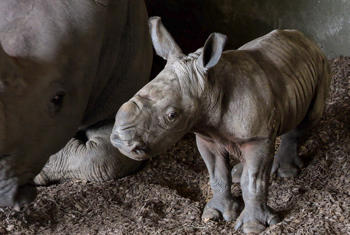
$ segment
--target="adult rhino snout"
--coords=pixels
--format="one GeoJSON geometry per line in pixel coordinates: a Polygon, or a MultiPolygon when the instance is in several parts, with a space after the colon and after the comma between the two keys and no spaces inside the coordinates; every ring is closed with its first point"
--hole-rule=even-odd
{"type": "Polygon", "coordinates": [[[122,105],[117,114],[115,124],[110,138],[112,145],[119,149],[120,152],[128,157],[138,161],[144,160],[148,158],[147,154],[149,149],[146,145],[141,139],[137,137],[137,128],[136,126],[137,122],[137,118],[141,112],[140,107],[135,101],[129,101],[122,105]]]}

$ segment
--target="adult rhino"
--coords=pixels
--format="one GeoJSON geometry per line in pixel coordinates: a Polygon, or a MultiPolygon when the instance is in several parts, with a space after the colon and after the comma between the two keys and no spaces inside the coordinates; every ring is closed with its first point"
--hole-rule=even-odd
{"type": "Polygon", "coordinates": [[[123,176],[135,170],[139,165],[123,156],[110,144],[109,139],[115,114],[121,104],[129,98],[147,82],[152,62],[152,48],[148,30],[146,9],[143,1],[107,0],[63,0],[57,1],[35,0],[0,1],[0,143],[0,206],[22,206],[35,198],[36,192],[32,182],[50,157],[49,161],[42,171],[35,179],[36,183],[42,184],[67,178],[80,178],[90,180],[103,180],[123,176]]]}

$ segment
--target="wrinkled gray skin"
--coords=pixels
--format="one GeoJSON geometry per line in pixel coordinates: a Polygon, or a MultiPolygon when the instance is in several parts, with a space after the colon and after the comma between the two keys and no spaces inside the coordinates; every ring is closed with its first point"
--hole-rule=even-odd
{"type": "Polygon", "coordinates": [[[245,233],[258,233],[265,229],[266,225],[274,224],[280,221],[279,217],[267,204],[267,196],[270,172],[274,161],[274,170],[282,176],[295,175],[301,163],[297,153],[297,141],[306,129],[317,123],[322,115],[330,79],[327,60],[318,47],[299,32],[294,30],[276,30],[244,45],[237,50],[226,51],[222,53],[226,39],[224,35],[216,33],[210,35],[203,48],[186,57],[162,24],[159,17],[149,19],[152,41],[157,54],[167,60],[164,70],[121,107],[116,116],[116,120],[111,139],[112,143],[124,154],[136,160],[143,160],[164,151],[177,141],[186,133],[190,131],[195,132],[198,149],[205,162],[209,172],[213,198],[207,203],[202,216],[203,220],[216,219],[221,216],[228,221],[235,220],[238,215],[238,204],[231,195],[231,176],[227,159],[229,155],[233,155],[238,147],[242,154],[242,176],[240,180],[245,206],[237,220],[236,229],[242,227],[245,233]],[[273,159],[275,138],[282,134],[282,145],[273,159]]]}
{"type": "Polygon", "coordinates": [[[0,1],[0,159],[0,206],[20,207],[34,199],[36,192],[32,180],[41,170],[49,158],[49,162],[35,180],[39,184],[45,184],[54,181],[70,178],[76,178],[88,180],[104,180],[122,176],[136,170],[140,164],[123,156],[110,143],[110,135],[114,122],[114,117],[120,105],[126,101],[148,81],[152,58],[152,47],[147,24],[147,14],[143,1],[105,0],[61,0],[57,1],[37,0],[0,1]]]}

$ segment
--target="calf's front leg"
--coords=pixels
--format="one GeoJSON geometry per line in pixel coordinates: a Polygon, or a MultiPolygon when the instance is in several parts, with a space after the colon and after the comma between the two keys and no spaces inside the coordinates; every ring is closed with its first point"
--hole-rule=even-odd
{"type": "Polygon", "coordinates": [[[273,151],[275,138],[271,139],[267,139],[246,143],[241,146],[241,149],[243,157],[243,170],[241,178],[241,185],[243,197],[245,205],[244,209],[237,220],[235,228],[237,229],[243,226],[243,233],[259,233],[265,229],[267,225],[272,225],[277,223],[281,220],[276,213],[267,205],[267,201],[269,178],[273,160],[273,151]]]}
{"type": "Polygon", "coordinates": [[[217,151],[215,144],[207,141],[196,135],[197,146],[202,157],[206,165],[209,172],[211,188],[213,192],[213,197],[206,205],[202,217],[203,220],[206,221],[213,219],[214,220],[218,219],[222,216],[226,221],[232,221],[236,219],[238,215],[237,211],[239,207],[238,203],[234,199],[231,193],[231,177],[230,172],[228,168],[229,166],[225,155],[217,151]]]}

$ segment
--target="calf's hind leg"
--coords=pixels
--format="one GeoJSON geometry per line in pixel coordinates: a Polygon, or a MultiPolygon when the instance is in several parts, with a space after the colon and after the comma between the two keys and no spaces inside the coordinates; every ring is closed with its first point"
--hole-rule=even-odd
{"type": "MultiPolygon", "coordinates": [[[[298,155],[298,142],[299,138],[306,132],[301,129],[295,129],[281,136],[281,144],[278,149],[277,153],[274,158],[272,167],[271,174],[277,173],[279,177],[290,177],[295,176],[299,173],[299,169],[302,168],[303,164],[298,155]]],[[[231,173],[233,183],[237,183],[240,182],[241,177],[243,169],[243,164],[239,163],[234,166],[231,173]]]]}
{"type": "Polygon", "coordinates": [[[305,131],[301,129],[295,129],[281,136],[281,144],[278,149],[277,153],[274,158],[273,166],[271,172],[271,174],[277,173],[279,177],[291,177],[296,176],[299,172],[303,165],[303,164],[298,155],[298,141],[305,131]]]}
{"type": "MultiPolygon", "coordinates": [[[[303,164],[298,155],[298,142],[299,138],[306,132],[302,129],[295,129],[281,136],[281,144],[278,149],[277,153],[274,158],[273,165],[271,170],[271,174],[277,173],[281,177],[290,177],[295,176],[299,173],[299,169],[302,168],[303,164]]],[[[239,163],[233,167],[231,174],[232,176],[232,181],[236,183],[240,182],[241,177],[243,169],[243,164],[239,163]]]]}
{"type": "Polygon", "coordinates": [[[299,173],[299,169],[304,165],[298,156],[298,143],[303,136],[313,127],[318,124],[322,116],[324,109],[329,87],[330,78],[329,69],[327,64],[325,64],[324,73],[321,77],[314,97],[310,105],[307,113],[304,119],[297,127],[297,128],[281,136],[281,141],[282,141],[280,146],[275,157],[271,173],[273,174],[276,173],[281,177],[288,177],[295,176],[299,173]]]}

